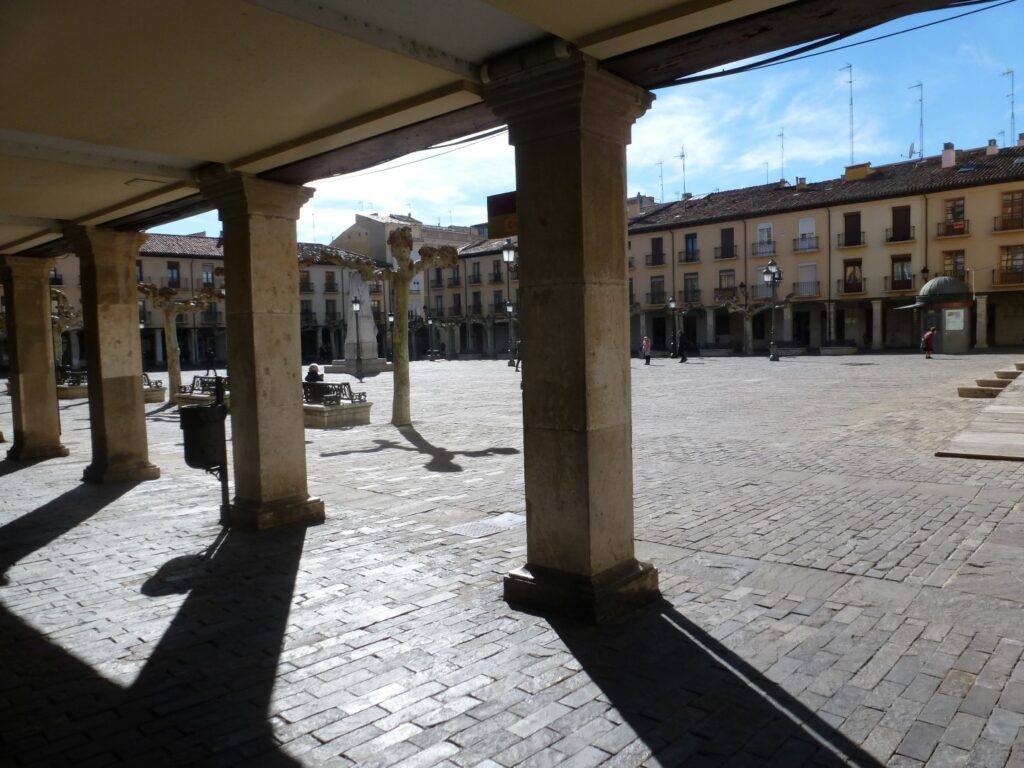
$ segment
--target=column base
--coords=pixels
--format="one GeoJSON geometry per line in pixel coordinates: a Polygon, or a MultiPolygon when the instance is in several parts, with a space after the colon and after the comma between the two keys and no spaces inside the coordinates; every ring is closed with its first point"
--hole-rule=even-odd
{"type": "MultiPolygon", "coordinates": [[[[65,457],[69,455],[69,451],[64,445],[59,443],[43,445],[27,446],[19,443],[16,439],[13,445],[7,452],[6,456],[9,461],[39,461],[52,458],[65,457]]],[[[3,442],[2,433],[0,433],[0,442],[3,442]]]]}
{"type": "Polygon", "coordinates": [[[587,577],[538,566],[527,565],[508,574],[504,580],[504,598],[511,606],[578,619],[591,623],[600,623],[619,617],[661,597],[658,585],[658,574],[653,565],[632,559],[595,576],[587,577]]]}
{"type": "Polygon", "coordinates": [[[156,466],[147,462],[138,463],[103,466],[96,464],[89,465],[83,472],[83,482],[98,484],[109,484],[146,481],[160,478],[160,469],[156,466]]]}
{"type": "Polygon", "coordinates": [[[222,510],[222,525],[245,530],[264,530],[284,525],[299,524],[319,524],[325,522],[325,508],[322,499],[309,497],[305,498],[280,500],[266,503],[236,498],[225,514],[222,510]]]}

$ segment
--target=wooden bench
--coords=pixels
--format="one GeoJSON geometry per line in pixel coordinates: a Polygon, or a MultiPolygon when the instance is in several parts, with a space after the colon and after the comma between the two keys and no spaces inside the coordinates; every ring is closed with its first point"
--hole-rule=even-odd
{"type": "MultiPolygon", "coordinates": [[[[195,375],[191,385],[181,385],[179,389],[179,394],[198,395],[207,395],[212,396],[215,394],[217,377],[195,375]]],[[[225,393],[229,390],[229,377],[220,377],[223,382],[225,393]]]]}
{"type": "Polygon", "coordinates": [[[338,383],[328,382],[303,382],[303,402],[307,404],[338,405],[343,401],[354,403],[366,401],[366,392],[353,392],[349,383],[345,382],[338,383]]]}

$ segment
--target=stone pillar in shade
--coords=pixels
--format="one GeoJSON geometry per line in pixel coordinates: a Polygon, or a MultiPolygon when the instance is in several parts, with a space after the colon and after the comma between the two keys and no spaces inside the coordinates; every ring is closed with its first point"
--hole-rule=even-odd
{"type": "Polygon", "coordinates": [[[793,342],[793,311],[792,304],[787,302],[782,306],[782,339],[788,343],[793,342]]]}
{"type": "Polygon", "coordinates": [[[92,463],[84,470],[83,481],[96,483],[130,482],[157,478],[161,472],[149,460],[141,375],[142,371],[136,272],[136,261],[146,237],[144,233],[71,225],[65,228],[65,235],[80,259],[81,273],[83,326],[88,356],[88,387],[92,453],[92,463]]]}
{"type": "Polygon", "coordinates": [[[745,314],[743,317],[743,336],[744,352],[747,354],[753,354],[754,350],[753,341],[753,316],[745,314]]]}
{"type": "Polygon", "coordinates": [[[826,301],[826,327],[827,329],[826,340],[831,341],[836,341],[835,314],[835,302],[831,301],[826,301]]]}
{"type": "Polygon", "coordinates": [[[705,308],[704,311],[705,315],[706,333],[706,344],[713,345],[716,343],[715,323],[715,312],[713,308],[705,308]]]}
{"type": "Polygon", "coordinates": [[[33,461],[68,455],[68,450],[62,443],[56,387],[51,325],[51,309],[49,271],[53,265],[52,260],[17,256],[0,256],[0,273],[3,283],[7,314],[7,342],[10,365],[9,385],[12,407],[13,443],[7,454],[8,459],[19,461],[33,461]]]}
{"type": "Polygon", "coordinates": [[[528,563],[505,578],[505,598],[511,603],[600,621],[658,597],[657,570],[635,559],[631,438],[631,396],[626,228],[621,201],[626,197],[625,162],[631,124],[650,106],[652,94],[598,69],[593,59],[576,54],[488,84],[484,96],[496,114],[508,123],[510,142],[515,148],[519,239],[520,317],[524,341],[523,408],[528,563]]]}
{"type": "Polygon", "coordinates": [[[875,299],[871,301],[872,309],[872,323],[873,325],[871,350],[880,350],[884,348],[883,329],[883,301],[880,299],[875,299]]]}
{"type": "Polygon", "coordinates": [[[978,295],[976,298],[976,330],[975,349],[984,349],[988,348],[987,339],[988,314],[987,299],[987,295],[978,295]]]}
{"type": "Polygon", "coordinates": [[[162,366],[164,362],[164,348],[163,329],[157,328],[152,331],[153,335],[154,351],[155,356],[154,361],[157,366],[162,366]]]}
{"type": "Polygon", "coordinates": [[[296,224],[301,206],[313,195],[313,189],[262,180],[252,176],[235,173],[201,183],[202,194],[217,207],[222,221],[226,290],[226,316],[235,496],[229,514],[229,525],[251,529],[264,529],[291,523],[316,523],[324,521],[323,500],[309,497],[306,470],[306,453],[301,390],[301,361],[296,224]]]}

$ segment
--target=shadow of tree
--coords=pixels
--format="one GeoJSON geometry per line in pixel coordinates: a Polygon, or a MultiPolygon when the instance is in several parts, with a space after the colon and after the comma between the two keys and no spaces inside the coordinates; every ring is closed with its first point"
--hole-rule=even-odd
{"type": "Polygon", "coordinates": [[[612,625],[588,626],[551,620],[552,626],[584,669],[643,742],[659,765],[714,766],[728,765],[831,766],[878,766],[877,761],[773,682],[676,611],[668,601],[660,601],[612,625]]]}
{"type": "Polygon", "coordinates": [[[463,467],[452,460],[456,457],[477,458],[495,455],[514,455],[519,453],[518,449],[507,447],[495,447],[472,451],[455,451],[432,445],[411,426],[397,427],[399,432],[410,444],[405,445],[393,440],[374,439],[375,448],[321,453],[321,457],[325,458],[350,455],[375,453],[386,450],[414,451],[430,457],[424,467],[430,471],[439,472],[463,472],[463,467]]]}

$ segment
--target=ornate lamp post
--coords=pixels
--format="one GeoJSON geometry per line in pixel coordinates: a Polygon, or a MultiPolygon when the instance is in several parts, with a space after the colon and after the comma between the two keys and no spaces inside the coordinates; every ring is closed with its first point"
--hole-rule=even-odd
{"type": "Polygon", "coordinates": [[[513,365],[514,343],[513,313],[514,309],[511,299],[511,269],[516,257],[516,248],[511,239],[507,238],[502,250],[502,257],[505,264],[506,270],[508,297],[506,301],[506,309],[509,331],[507,339],[508,343],[509,365],[513,365]]]}
{"type": "Polygon", "coordinates": [[[361,355],[360,332],[358,315],[361,305],[360,300],[358,296],[353,296],[352,301],[352,307],[354,314],[354,320],[356,329],[357,345],[357,360],[356,377],[361,383],[363,379],[361,355]]]}
{"type": "Polygon", "coordinates": [[[774,260],[770,260],[762,271],[762,278],[766,286],[770,286],[771,292],[769,352],[769,361],[778,361],[779,359],[775,346],[774,333],[774,318],[776,294],[776,289],[782,278],[782,272],[774,260]]]}
{"type": "Polygon", "coordinates": [[[428,315],[427,319],[428,331],[428,352],[430,361],[434,361],[433,330],[433,318],[428,315]]]}
{"type": "Polygon", "coordinates": [[[668,306],[673,318],[673,331],[671,339],[671,348],[676,350],[676,355],[678,355],[678,351],[676,348],[678,341],[677,307],[676,298],[673,296],[669,298],[668,306]]]}
{"type": "MultiPolygon", "coordinates": [[[[393,312],[389,311],[387,318],[388,328],[390,329],[391,339],[390,346],[387,345],[387,338],[385,338],[385,343],[388,348],[387,360],[393,359],[394,335],[394,326],[395,316],[393,312]]],[[[388,332],[386,328],[386,334],[388,332]]]]}

